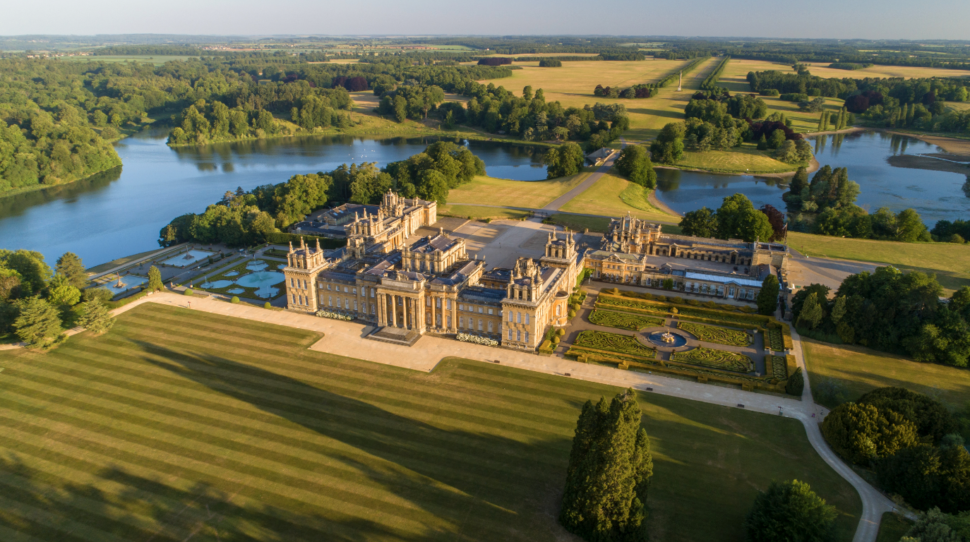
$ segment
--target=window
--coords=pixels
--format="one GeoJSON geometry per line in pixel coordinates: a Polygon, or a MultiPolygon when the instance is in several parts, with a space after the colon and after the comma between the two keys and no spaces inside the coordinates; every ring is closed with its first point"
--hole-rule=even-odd
{"type": "Polygon", "coordinates": [[[481,314],[484,312],[483,309],[483,307],[478,307],[478,313],[481,314]]]}
{"type": "Polygon", "coordinates": [[[375,290],[376,289],[372,288],[370,290],[370,297],[373,298],[375,297],[375,290]]]}
{"type": "Polygon", "coordinates": [[[529,320],[530,316],[527,312],[524,316],[524,322],[527,326],[529,324],[529,320]]]}
{"type": "Polygon", "coordinates": [[[352,290],[352,292],[355,296],[357,293],[357,289],[355,286],[352,290]]]}
{"type": "Polygon", "coordinates": [[[458,306],[458,310],[461,311],[465,310],[463,304],[459,304],[458,306]]]}
{"type": "Polygon", "coordinates": [[[295,287],[295,282],[293,278],[291,278],[290,281],[290,285],[291,287],[295,287]]]}
{"type": "Polygon", "coordinates": [[[491,315],[495,314],[494,313],[492,308],[489,308],[488,310],[488,314],[491,315]]]}
{"type": "Polygon", "coordinates": [[[446,303],[446,308],[449,310],[453,309],[452,308],[452,300],[450,299],[448,299],[446,303]]]}
{"type": "Polygon", "coordinates": [[[522,331],[518,330],[516,332],[516,341],[521,342],[521,332],[522,331]]]}
{"type": "Polygon", "coordinates": [[[513,322],[513,314],[511,310],[508,314],[508,322],[513,322]]]}
{"type": "Polygon", "coordinates": [[[334,307],[333,306],[332,296],[328,296],[328,304],[330,307],[334,307]]]}
{"type": "Polygon", "coordinates": [[[353,303],[353,308],[355,312],[358,310],[358,304],[356,298],[353,303]]]}
{"type": "Polygon", "coordinates": [[[522,312],[517,311],[516,314],[516,323],[520,323],[522,322],[521,313],[522,312]]]}
{"type": "Polygon", "coordinates": [[[525,332],[525,342],[528,343],[529,341],[529,333],[527,332],[525,332]]]}
{"type": "Polygon", "coordinates": [[[452,317],[450,316],[448,316],[447,319],[447,327],[450,328],[451,328],[452,321],[452,317]]]}
{"type": "Polygon", "coordinates": [[[426,306],[430,307],[431,305],[431,299],[430,297],[426,297],[426,306]]]}
{"type": "Polygon", "coordinates": [[[562,306],[558,305],[556,307],[555,313],[558,318],[561,314],[561,307],[562,306]]]}
{"type": "Polygon", "coordinates": [[[510,329],[508,331],[508,340],[513,340],[513,331],[514,330],[510,329]]]}
{"type": "Polygon", "coordinates": [[[464,326],[464,319],[463,317],[459,317],[459,328],[463,328],[464,326]]]}
{"type": "Polygon", "coordinates": [[[344,286],[344,291],[345,293],[349,293],[349,288],[346,286],[344,286]]]}
{"type": "Polygon", "coordinates": [[[308,289],[308,285],[306,280],[303,280],[303,287],[304,289],[308,289]]]}
{"type": "Polygon", "coordinates": [[[330,291],[331,291],[331,284],[328,283],[327,286],[327,290],[330,291]]]}
{"type": "Polygon", "coordinates": [[[489,320],[487,328],[489,333],[491,334],[493,331],[493,322],[489,320]]]}
{"type": "Polygon", "coordinates": [[[478,321],[478,331],[481,332],[483,331],[483,321],[484,320],[480,319],[478,321]]]}
{"type": "Polygon", "coordinates": [[[440,297],[436,297],[435,300],[435,304],[437,308],[441,308],[442,304],[441,303],[441,299],[440,297]]]}
{"type": "Polygon", "coordinates": [[[350,309],[350,305],[349,301],[350,300],[345,298],[344,302],[344,306],[345,310],[349,310],[350,309]]]}

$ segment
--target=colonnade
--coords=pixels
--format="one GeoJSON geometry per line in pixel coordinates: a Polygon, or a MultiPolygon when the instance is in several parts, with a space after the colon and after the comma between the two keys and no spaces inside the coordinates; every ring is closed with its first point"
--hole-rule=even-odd
{"type": "Polygon", "coordinates": [[[421,332],[425,329],[423,306],[421,308],[418,296],[408,296],[391,293],[390,294],[380,293],[378,301],[378,325],[415,330],[421,332]]]}

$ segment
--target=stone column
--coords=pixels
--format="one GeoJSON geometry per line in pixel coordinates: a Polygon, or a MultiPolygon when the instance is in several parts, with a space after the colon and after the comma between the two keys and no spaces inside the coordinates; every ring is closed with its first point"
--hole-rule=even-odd
{"type": "Polygon", "coordinates": [[[378,327],[383,327],[384,325],[385,316],[383,312],[383,294],[378,294],[376,300],[376,309],[377,313],[376,317],[378,327]]]}
{"type": "Polygon", "coordinates": [[[392,293],[390,297],[391,301],[391,310],[392,308],[391,317],[392,327],[398,327],[397,320],[396,316],[398,315],[396,310],[397,306],[397,296],[392,293]]]}
{"type": "Polygon", "coordinates": [[[433,328],[436,324],[436,299],[433,295],[429,297],[431,304],[430,316],[431,318],[431,325],[433,328]]]}

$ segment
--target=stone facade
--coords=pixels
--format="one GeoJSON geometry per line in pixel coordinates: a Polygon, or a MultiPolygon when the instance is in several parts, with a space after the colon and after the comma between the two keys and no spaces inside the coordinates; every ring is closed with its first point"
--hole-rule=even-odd
{"type": "Polygon", "coordinates": [[[347,248],[327,252],[301,243],[298,248],[290,247],[285,273],[288,309],[308,313],[336,313],[374,324],[380,329],[389,328],[409,333],[468,334],[491,338],[506,347],[533,350],[538,347],[548,326],[566,325],[568,300],[583,262],[571,233],[560,239],[551,232],[542,259],[519,258],[513,268],[485,270],[485,261],[468,257],[464,239],[450,237],[443,232],[409,242],[409,238],[420,226],[427,226],[436,221],[436,208],[418,200],[403,200],[389,193],[376,214],[367,213],[346,224],[347,248]]]}
{"type": "Polygon", "coordinates": [[[592,277],[605,281],[747,301],[754,301],[762,282],[769,273],[777,273],[783,286],[786,282],[790,254],[786,246],[774,243],[711,239],[661,233],[661,225],[628,216],[612,220],[599,249],[587,252],[584,259],[584,266],[592,271],[592,277]]]}

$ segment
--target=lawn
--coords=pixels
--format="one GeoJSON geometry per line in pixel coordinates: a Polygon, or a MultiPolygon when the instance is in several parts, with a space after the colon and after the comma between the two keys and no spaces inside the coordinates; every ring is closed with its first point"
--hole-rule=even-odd
{"type": "MultiPolygon", "coordinates": [[[[607,217],[577,215],[565,213],[557,213],[545,219],[546,223],[554,224],[563,226],[575,231],[583,231],[588,229],[592,232],[596,232],[605,233],[608,229],[611,218],[607,217]]],[[[681,230],[679,226],[671,224],[662,224],[661,226],[663,233],[674,234],[681,234],[681,230]]]]}
{"type": "Polygon", "coordinates": [[[909,520],[892,512],[885,512],[882,517],[876,542],[899,542],[902,537],[912,528],[913,523],[909,520]]]}
{"type": "Polygon", "coordinates": [[[656,207],[648,200],[650,191],[638,185],[613,174],[609,173],[603,175],[596,183],[563,206],[560,210],[566,212],[614,217],[624,216],[628,213],[639,218],[662,222],[678,222],[679,218],[663,211],[656,207]]]}
{"type": "Polygon", "coordinates": [[[757,150],[756,144],[746,143],[741,146],[728,151],[684,152],[683,160],[676,162],[677,167],[685,169],[693,169],[719,173],[763,174],[772,173],[791,173],[797,169],[798,164],[788,164],[775,159],[765,152],[757,150]]]}
{"type": "Polygon", "coordinates": [[[502,219],[523,220],[532,216],[531,211],[523,211],[510,209],[506,209],[499,207],[488,207],[456,204],[438,205],[438,215],[465,218],[473,220],[502,219]]]}
{"type": "MultiPolygon", "coordinates": [[[[447,359],[430,375],[307,350],[318,334],[158,305],[142,305],[121,316],[112,331],[100,338],[78,335],[48,355],[0,351],[3,385],[0,394],[3,453],[0,528],[4,539],[24,538],[73,541],[191,540],[569,540],[555,519],[574,427],[582,402],[619,391],[608,386],[463,360],[447,359]]],[[[803,479],[840,511],[839,540],[850,541],[862,506],[855,491],[814,453],[799,421],[652,394],[640,397],[656,465],[649,498],[651,540],[740,542],[742,521],[757,493],[774,480],[803,479]]]]}
{"type": "Polygon", "coordinates": [[[584,172],[577,175],[545,181],[518,181],[481,176],[477,177],[470,182],[449,191],[448,196],[449,203],[485,203],[492,205],[532,208],[541,208],[574,188],[590,175],[584,172]]]}
{"type": "Polygon", "coordinates": [[[790,232],[788,240],[791,247],[808,256],[835,258],[887,264],[893,265],[906,272],[919,271],[936,274],[939,281],[947,290],[955,290],[965,285],[970,285],[970,245],[959,245],[948,243],[907,243],[834,237],[790,232]]]}
{"type": "Polygon", "coordinates": [[[828,379],[838,383],[844,391],[846,401],[854,401],[867,392],[880,387],[902,387],[935,397],[952,407],[962,407],[970,401],[970,370],[929,363],[920,363],[907,358],[862,347],[833,344],[802,338],[802,347],[805,355],[813,391],[817,401],[831,408],[837,404],[825,394],[819,396],[816,390],[828,379]]]}

